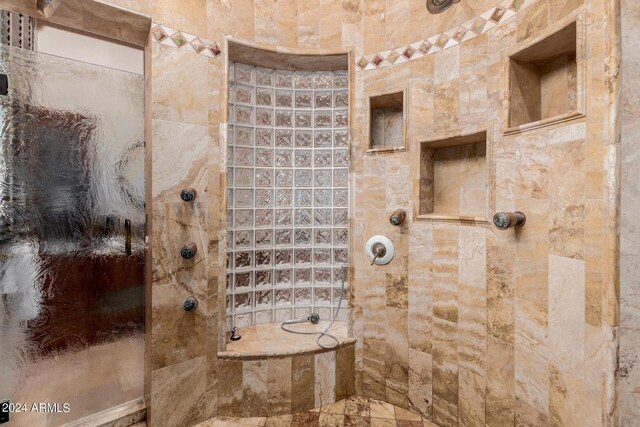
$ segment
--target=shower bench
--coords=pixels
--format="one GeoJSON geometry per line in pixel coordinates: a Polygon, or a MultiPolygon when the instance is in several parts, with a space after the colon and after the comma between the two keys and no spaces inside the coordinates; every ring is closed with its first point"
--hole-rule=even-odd
{"type": "MultiPolygon", "coordinates": [[[[283,331],[278,323],[256,325],[239,329],[241,340],[226,342],[226,350],[218,353],[218,415],[240,417],[260,417],[289,414],[304,411],[341,400],[355,393],[355,339],[348,337],[346,322],[336,322],[330,332],[339,339],[340,343],[335,349],[323,349],[316,344],[316,335],[298,335],[283,331]]],[[[326,324],[322,322],[318,325],[305,324],[291,325],[293,329],[307,332],[324,329],[326,324]]],[[[333,344],[328,339],[322,343],[333,344]]]]}

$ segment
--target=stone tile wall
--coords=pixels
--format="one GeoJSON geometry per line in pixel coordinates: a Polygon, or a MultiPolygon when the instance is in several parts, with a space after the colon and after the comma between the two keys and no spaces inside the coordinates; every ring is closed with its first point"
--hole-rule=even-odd
{"type": "Polygon", "coordinates": [[[222,416],[251,417],[261,417],[290,414],[305,411],[335,402],[355,394],[354,357],[354,344],[349,344],[334,350],[280,357],[240,359],[219,358],[218,363],[218,414],[222,416]]]}
{"type": "Polygon", "coordinates": [[[621,84],[622,106],[620,113],[621,119],[622,171],[621,186],[621,221],[620,232],[621,236],[620,307],[620,389],[619,402],[621,426],[634,426],[640,418],[640,313],[639,309],[640,287],[638,269],[640,258],[640,236],[636,222],[636,216],[639,208],[640,196],[638,189],[640,175],[637,151],[640,146],[638,117],[640,116],[640,87],[638,83],[640,68],[640,33],[638,25],[640,21],[640,5],[636,2],[623,0],[621,4],[622,28],[622,80],[621,84]]]}
{"type": "MultiPolygon", "coordinates": [[[[359,394],[418,410],[439,425],[612,425],[615,420],[614,375],[618,313],[617,210],[619,146],[616,134],[617,79],[616,2],[607,0],[536,0],[514,17],[469,41],[425,57],[374,70],[354,72],[351,82],[352,190],[351,284],[352,334],[358,339],[355,351],[356,389],[359,394]],[[582,7],[587,15],[587,118],[504,137],[504,51],[582,7]],[[388,222],[389,213],[402,206],[414,214],[419,196],[419,141],[484,130],[493,131],[491,179],[496,210],[522,210],[528,214],[528,225],[516,234],[465,223],[419,221],[410,214],[406,226],[394,229],[388,222]],[[408,88],[408,151],[383,156],[365,155],[368,138],[367,94],[400,91],[408,88]],[[372,234],[386,234],[396,243],[397,256],[387,267],[369,267],[362,247],[372,234]]],[[[152,46],[153,126],[153,222],[154,276],[152,329],[151,425],[191,425],[215,415],[218,404],[231,396],[217,396],[218,325],[224,312],[217,286],[224,281],[224,230],[220,226],[224,201],[224,124],[226,103],[224,51],[217,59],[156,43],[152,46]],[[183,263],[175,252],[187,238],[203,246],[195,262],[183,263]],[[187,294],[199,295],[202,304],[200,313],[189,317],[178,308],[187,294]],[[186,207],[177,199],[180,187],[195,186],[200,192],[197,204],[186,207]]],[[[423,0],[236,0],[146,1],[110,0],[152,15],[153,21],[217,42],[225,34],[264,47],[315,53],[352,49],[354,58],[409,44],[467,22],[500,2],[463,0],[442,15],[428,15],[423,0]]],[[[310,378],[311,361],[300,361],[293,372],[310,378]]],[[[234,393],[244,393],[238,383],[234,393]]]]}

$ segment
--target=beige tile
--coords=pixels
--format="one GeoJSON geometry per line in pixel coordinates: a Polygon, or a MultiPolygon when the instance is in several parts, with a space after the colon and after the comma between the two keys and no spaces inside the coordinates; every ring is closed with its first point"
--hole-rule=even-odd
{"type": "Polygon", "coordinates": [[[334,403],[326,405],[321,408],[320,407],[320,412],[327,413],[344,415],[346,406],[346,399],[342,399],[342,400],[337,401],[334,403]]]}
{"type": "Polygon", "coordinates": [[[517,201],[518,209],[527,213],[527,223],[518,234],[516,258],[517,267],[514,272],[515,278],[515,292],[518,298],[534,306],[546,316],[548,304],[548,287],[547,283],[548,275],[548,258],[547,254],[549,245],[548,222],[548,201],[543,199],[526,199],[517,201]]]}
{"type": "Polygon", "coordinates": [[[277,6],[277,0],[254,0],[254,14],[255,18],[254,22],[255,28],[255,41],[259,44],[276,47],[278,37],[277,34],[277,22],[276,17],[273,12],[277,6]]]}
{"type": "Polygon", "coordinates": [[[584,304],[585,298],[584,275],[584,261],[575,259],[549,255],[549,299],[548,330],[548,357],[555,367],[562,371],[568,371],[574,369],[585,359],[585,315],[584,304]]]}
{"type": "Polygon", "coordinates": [[[346,400],[345,415],[350,415],[364,417],[370,417],[370,405],[369,400],[361,397],[352,397],[347,399],[346,400]]]}
{"type": "Polygon", "coordinates": [[[127,9],[131,10],[144,15],[151,16],[152,12],[152,2],[148,0],[109,0],[107,3],[111,4],[127,9]]]}
{"type": "Polygon", "coordinates": [[[458,374],[457,351],[457,340],[458,332],[456,323],[434,318],[434,339],[433,366],[432,378],[434,402],[436,396],[454,405],[458,404],[458,374]]]}
{"type": "Polygon", "coordinates": [[[580,259],[584,259],[584,232],[585,212],[584,197],[585,189],[583,177],[584,172],[585,150],[584,136],[585,128],[583,124],[561,128],[550,133],[550,141],[554,141],[549,147],[550,163],[549,176],[550,180],[549,233],[550,253],[555,255],[580,259]]]}
{"type": "Polygon", "coordinates": [[[268,386],[268,366],[266,360],[259,360],[255,361],[243,361],[243,405],[245,417],[267,416],[268,412],[268,398],[267,394],[268,386]]]}
{"type": "Polygon", "coordinates": [[[434,117],[434,129],[437,134],[451,133],[457,126],[458,117],[457,113],[459,108],[459,87],[456,81],[450,81],[439,84],[435,86],[434,117]]]}
{"type": "Polygon", "coordinates": [[[335,402],[336,372],[336,353],[332,351],[316,354],[315,358],[315,407],[323,406],[335,402]]]}
{"type": "Polygon", "coordinates": [[[551,364],[550,369],[550,381],[549,418],[549,425],[553,426],[568,425],[593,425],[593,420],[589,421],[586,416],[582,403],[586,397],[584,383],[580,378],[570,374],[564,373],[551,364]]]}
{"type": "Polygon", "coordinates": [[[208,70],[209,58],[202,55],[196,55],[190,52],[166,46],[155,42],[152,47],[152,62],[153,66],[152,87],[153,118],[197,125],[208,125],[208,97],[209,93],[208,76],[208,70]]]}
{"type": "Polygon", "coordinates": [[[485,378],[473,372],[461,368],[459,371],[459,390],[458,421],[460,426],[476,426],[485,427],[485,407],[486,389],[485,378]]]}
{"type": "Polygon", "coordinates": [[[439,396],[434,396],[433,409],[433,420],[437,425],[449,427],[453,427],[458,425],[458,409],[456,405],[438,397],[439,396]]]}
{"type": "Polygon", "coordinates": [[[276,24],[277,44],[281,46],[293,48],[298,46],[297,15],[298,5],[298,1],[278,0],[276,7],[276,24]]]}
{"type": "Polygon", "coordinates": [[[335,381],[335,399],[338,400],[344,399],[355,394],[355,346],[348,346],[336,350],[335,381]]]}
{"type": "Polygon", "coordinates": [[[513,236],[508,233],[501,234],[489,233],[487,237],[487,330],[488,334],[501,340],[512,343],[514,342],[515,313],[514,302],[515,291],[514,268],[515,248],[513,244],[513,236]]]}
{"type": "Polygon", "coordinates": [[[373,427],[395,427],[397,426],[396,421],[395,419],[370,418],[370,426],[373,427]]]}
{"type": "Polygon", "coordinates": [[[265,427],[290,427],[292,419],[292,415],[282,415],[278,416],[272,416],[268,417],[265,423],[265,427]]]}
{"type": "Polygon", "coordinates": [[[487,372],[489,373],[486,378],[487,385],[486,406],[486,419],[485,421],[487,425],[513,425],[515,419],[514,410],[515,404],[514,357],[514,350],[513,345],[499,340],[489,335],[487,345],[487,372]]]}
{"type": "Polygon", "coordinates": [[[218,414],[224,416],[237,416],[243,414],[243,407],[242,403],[243,397],[243,361],[223,360],[221,358],[218,362],[218,414]]]}
{"type": "Polygon", "coordinates": [[[458,284],[458,228],[455,226],[436,226],[433,233],[434,249],[433,277],[434,283],[433,298],[434,296],[433,311],[434,317],[446,320],[450,322],[457,322],[458,318],[458,304],[457,300],[458,284]]]}
{"type": "Polygon", "coordinates": [[[534,37],[547,27],[549,16],[549,9],[547,1],[543,1],[534,4],[530,7],[523,10],[522,15],[518,17],[520,24],[517,30],[517,36],[519,42],[530,37],[534,37]]]}
{"type": "Polygon", "coordinates": [[[407,406],[409,362],[407,315],[406,310],[387,307],[386,312],[387,326],[385,360],[385,369],[386,401],[394,405],[407,406]]]}
{"type": "MultiPolygon", "coordinates": [[[[486,348],[486,290],[483,288],[461,285],[459,291],[458,299],[459,307],[458,332],[458,361],[459,365],[483,377],[485,370],[486,348]]],[[[484,261],[480,265],[485,265],[484,261]]]]}
{"type": "Polygon", "coordinates": [[[548,360],[549,352],[547,342],[547,320],[546,311],[542,312],[533,303],[517,299],[516,304],[515,370],[516,419],[518,424],[529,425],[546,424],[548,418],[549,396],[549,379],[548,360]]]}
{"type": "Polygon", "coordinates": [[[432,368],[433,360],[431,354],[409,348],[409,391],[408,393],[409,401],[414,412],[418,412],[425,416],[431,415],[432,409],[432,368]]]}
{"type": "Polygon", "coordinates": [[[584,0],[549,0],[549,21],[554,22],[567,15],[581,6],[585,3],[584,0]]]}
{"type": "Polygon", "coordinates": [[[341,414],[321,413],[319,417],[318,426],[321,427],[342,427],[344,424],[344,416],[345,415],[341,414]]]}
{"type": "Polygon", "coordinates": [[[391,419],[395,418],[394,406],[388,403],[381,401],[370,399],[370,416],[373,418],[384,418],[391,419]]]}
{"type": "Polygon", "coordinates": [[[452,80],[457,80],[459,76],[460,62],[460,46],[456,46],[439,52],[434,57],[434,83],[438,84],[452,80]]]}
{"type": "Polygon", "coordinates": [[[386,351],[386,345],[384,340],[373,339],[369,339],[365,337],[363,349],[363,383],[364,395],[374,398],[382,400],[386,399],[385,359],[386,351]]]}
{"type": "Polygon", "coordinates": [[[254,0],[236,0],[236,1],[229,3],[230,11],[230,25],[234,25],[234,31],[238,37],[247,40],[255,40],[255,19],[254,0]],[[233,24],[241,21],[244,25],[237,26],[233,24]]]}
{"type": "Polygon", "coordinates": [[[182,203],[179,197],[181,189],[192,187],[202,194],[207,190],[207,164],[208,131],[206,126],[162,120],[153,120],[153,131],[154,149],[152,155],[152,168],[153,192],[154,200],[158,202],[177,202],[182,203]]]}
{"type": "Polygon", "coordinates": [[[154,286],[154,292],[151,312],[152,326],[152,351],[151,362],[154,370],[195,358],[206,355],[205,342],[206,323],[205,314],[206,306],[199,305],[197,312],[185,312],[180,304],[176,304],[176,301],[183,301],[193,294],[173,284],[154,286]]]}
{"type": "Polygon", "coordinates": [[[602,324],[603,312],[603,288],[605,255],[606,239],[605,220],[605,204],[603,200],[586,200],[585,205],[585,313],[587,323],[593,326],[599,326],[602,324]]]}
{"type": "Polygon", "coordinates": [[[549,161],[549,141],[545,134],[539,133],[528,135],[524,134],[516,138],[518,148],[517,157],[520,166],[517,170],[517,183],[518,197],[522,199],[532,198],[535,199],[548,199],[549,161]]]}
{"type": "Polygon", "coordinates": [[[386,278],[386,306],[406,310],[408,306],[408,278],[407,274],[395,275],[387,273],[386,278]]]}
{"type": "Polygon", "coordinates": [[[291,413],[292,392],[292,388],[291,380],[292,376],[291,372],[292,366],[291,358],[274,359],[267,360],[268,389],[267,393],[268,397],[268,411],[270,415],[277,414],[287,414],[291,413]]]}
{"type": "Polygon", "coordinates": [[[420,421],[422,420],[421,416],[402,408],[396,406],[395,409],[395,416],[397,420],[401,420],[420,421]]]}
{"type": "Polygon", "coordinates": [[[315,403],[315,366],[314,355],[306,355],[302,356],[297,356],[292,359],[291,373],[292,377],[291,381],[292,385],[292,410],[294,413],[307,410],[313,408],[315,403]]]}
{"type": "Polygon", "coordinates": [[[153,17],[154,21],[192,34],[203,36],[207,34],[206,5],[206,0],[153,0],[153,17]]]}
{"type": "Polygon", "coordinates": [[[156,426],[168,426],[196,424],[202,421],[206,402],[204,400],[206,382],[205,384],[206,357],[203,356],[152,371],[151,378],[151,405],[154,409],[151,413],[149,424],[156,426]]]}
{"type": "Polygon", "coordinates": [[[432,348],[431,337],[433,310],[433,277],[432,273],[433,257],[433,240],[431,227],[423,227],[419,229],[415,223],[409,242],[409,253],[408,268],[409,272],[408,297],[408,316],[409,348],[427,352],[432,348]]]}
{"type": "Polygon", "coordinates": [[[385,0],[373,0],[362,3],[364,7],[363,32],[364,35],[363,40],[363,49],[364,53],[373,53],[379,51],[379,46],[386,45],[384,38],[385,38],[385,22],[386,18],[385,9],[385,0]]]}
{"type": "Polygon", "coordinates": [[[368,417],[364,417],[352,415],[345,415],[344,419],[344,423],[345,427],[367,427],[369,426],[371,422],[369,418],[368,417]]]}

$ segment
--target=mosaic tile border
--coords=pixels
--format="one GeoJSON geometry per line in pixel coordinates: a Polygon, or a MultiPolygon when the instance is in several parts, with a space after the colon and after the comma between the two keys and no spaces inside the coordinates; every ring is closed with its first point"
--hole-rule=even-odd
{"type": "Polygon", "coordinates": [[[181,50],[195,53],[210,57],[216,58],[220,56],[222,52],[222,48],[218,42],[205,39],[182,31],[176,30],[158,23],[153,23],[151,27],[151,32],[154,42],[155,42],[181,50]]]}
{"type": "MultiPolygon", "coordinates": [[[[363,56],[356,58],[356,70],[364,71],[382,68],[418,59],[463,43],[484,33],[515,16],[536,0],[504,0],[496,6],[458,26],[430,37],[417,41],[405,46],[363,56]]],[[[158,23],[152,23],[151,32],[154,42],[179,49],[215,58],[219,57],[223,53],[220,43],[202,38],[158,23]]]]}
{"type": "Polygon", "coordinates": [[[438,34],[415,42],[405,46],[356,58],[357,71],[364,71],[383,68],[415,60],[438,52],[460,44],[476,37],[484,33],[515,16],[535,0],[505,0],[496,6],[460,25],[438,34]]]}

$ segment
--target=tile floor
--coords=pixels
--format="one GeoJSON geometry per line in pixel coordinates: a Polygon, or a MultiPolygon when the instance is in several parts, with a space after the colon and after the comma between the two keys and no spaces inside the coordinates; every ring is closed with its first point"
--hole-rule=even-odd
{"type": "Polygon", "coordinates": [[[200,424],[196,427],[233,427],[237,426],[262,427],[367,427],[436,427],[438,426],[414,413],[378,400],[356,397],[352,397],[347,399],[305,412],[292,415],[275,416],[267,418],[245,418],[217,417],[200,424]]]}

